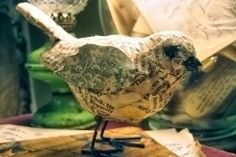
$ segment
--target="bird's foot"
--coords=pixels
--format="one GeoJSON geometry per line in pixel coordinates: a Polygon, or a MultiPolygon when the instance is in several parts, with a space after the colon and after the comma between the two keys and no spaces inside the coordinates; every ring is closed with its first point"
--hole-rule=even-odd
{"type": "Polygon", "coordinates": [[[124,152],[125,146],[128,147],[144,148],[144,144],[138,141],[142,140],[141,139],[140,135],[135,137],[127,137],[111,138],[105,137],[96,140],[96,143],[100,145],[102,147],[99,149],[92,149],[82,150],[82,154],[88,155],[92,155],[98,157],[118,157],[120,153],[124,152]],[[105,148],[107,146],[110,148],[105,148]],[[105,149],[100,149],[103,148],[105,149]]]}
{"type": "Polygon", "coordinates": [[[100,139],[96,140],[96,142],[100,143],[104,143],[108,144],[117,149],[122,149],[120,148],[124,149],[124,146],[130,147],[143,148],[144,148],[144,144],[140,142],[137,142],[141,140],[141,136],[136,136],[134,137],[119,137],[115,138],[103,137],[100,139]]]}
{"type": "Polygon", "coordinates": [[[104,150],[98,149],[90,150],[92,149],[83,149],[82,152],[83,155],[89,155],[95,157],[119,157],[119,156],[118,154],[124,150],[115,149],[115,148],[113,149],[108,149],[104,150]]]}

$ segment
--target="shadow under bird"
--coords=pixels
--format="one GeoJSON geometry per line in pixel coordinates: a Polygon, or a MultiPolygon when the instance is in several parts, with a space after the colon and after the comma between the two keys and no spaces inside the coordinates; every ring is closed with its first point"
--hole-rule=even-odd
{"type": "MultiPolygon", "coordinates": [[[[43,11],[28,3],[21,3],[17,5],[17,10],[31,23],[38,27],[48,35],[53,42],[53,46],[46,52],[42,54],[41,59],[42,63],[62,78],[70,87],[75,96],[83,108],[96,115],[97,123],[89,152],[96,156],[112,156],[111,154],[118,151],[122,151],[124,148],[122,144],[129,146],[142,147],[142,144],[135,144],[131,142],[127,142],[128,138],[112,139],[103,136],[104,131],[109,120],[113,120],[131,123],[137,123],[147,117],[152,115],[157,112],[162,110],[171,98],[176,87],[185,76],[188,71],[199,71],[201,64],[195,56],[195,50],[191,41],[183,34],[179,32],[171,31],[156,33],[143,38],[137,38],[118,35],[100,36],[96,36],[81,38],[77,38],[69,34],[59,26],[48,16],[43,11]],[[114,149],[107,151],[96,150],[95,146],[97,133],[100,127],[102,124],[101,139],[105,142],[112,145],[114,149]],[[123,140],[128,143],[120,142],[123,140]]],[[[128,139],[137,139],[135,137],[128,139]]]]}

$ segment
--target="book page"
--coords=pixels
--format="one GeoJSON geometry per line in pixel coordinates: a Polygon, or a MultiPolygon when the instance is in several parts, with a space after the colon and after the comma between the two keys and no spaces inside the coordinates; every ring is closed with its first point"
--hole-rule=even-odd
{"type": "Polygon", "coordinates": [[[219,0],[215,1],[201,0],[157,0],[132,0],[137,7],[140,13],[143,17],[154,33],[155,32],[170,30],[180,31],[184,33],[193,40],[197,53],[197,57],[202,61],[210,56],[211,56],[236,41],[236,22],[235,1],[229,0],[219,0]]]}

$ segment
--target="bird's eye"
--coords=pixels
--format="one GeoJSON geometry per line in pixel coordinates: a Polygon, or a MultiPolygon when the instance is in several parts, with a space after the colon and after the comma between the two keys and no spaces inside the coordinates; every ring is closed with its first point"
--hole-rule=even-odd
{"type": "Polygon", "coordinates": [[[179,50],[179,47],[177,46],[171,45],[167,45],[169,46],[165,46],[164,45],[163,50],[166,56],[168,56],[170,59],[175,58],[179,50]]]}

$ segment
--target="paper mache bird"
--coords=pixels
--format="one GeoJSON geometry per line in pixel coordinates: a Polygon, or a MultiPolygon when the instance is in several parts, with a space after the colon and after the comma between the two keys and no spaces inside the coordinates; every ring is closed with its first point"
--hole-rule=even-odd
{"type": "MultiPolygon", "coordinates": [[[[182,33],[173,31],[156,33],[143,38],[137,38],[118,35],[83,37],[79,39],[69,34],[59,26],[48,16],[42,11],[36,7],[26,2],[17,4],[17,9],[29,22],[38,27],[48,35],[54,44],[48,51],[42,54],[41,61],[44,65],[60,76],[66,82],[67,82],[73,93],[83,108],[97,116],[97,124],[91,144],[91,148],[90,153],[96,156],[106,156],[106,153],[100,151],[95,149],[95,144],[97,133],[101,125],[103,124],[101,132],[101,139],[114,146],[114,150],[109,152],[121,151],[124,148],[119,144],[113,145],[115,142],[111,139],[103,136],[106,125],[109,120],[113,120],[131,123],[137,123],[159,111],[161,111],[171,98],[172,94],[179,83],[185,76],[188,71],[198,71],[201,64],[195,56],[195,50],[191,41],[182,33]]],[[[126,143],[126,145],[132,145],[132,143],[126,143]]]]}

